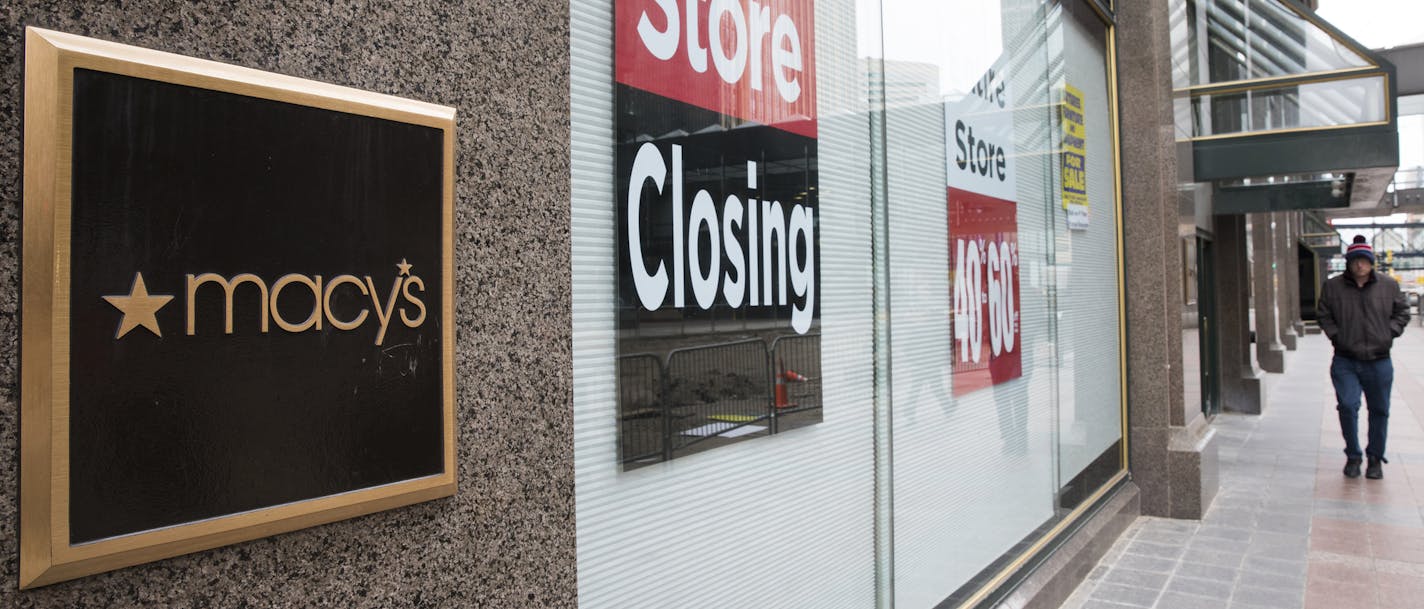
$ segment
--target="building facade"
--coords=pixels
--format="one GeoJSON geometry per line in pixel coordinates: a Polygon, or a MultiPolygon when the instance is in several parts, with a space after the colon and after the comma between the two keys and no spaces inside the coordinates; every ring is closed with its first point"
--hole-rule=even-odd
{"type": "MultiPolygon", "coordinates": [[[[0,533],[11,541],[0,597],[8,606],[817,607],[1057,607],[1137,515],[1200,519],[1216,492],[1216,449],[1210,419],[1219,410],[1260,411],[1260,377],[1303,328],[1302,276],[1269,261],[1295,259],[1308,224],[1296,207],[1252,207],[1318,191],[1245,190],[1252,175],[1325,172],[1325,162],[1227,175],[1210,148],[1241,131],[1275,131],[1335,98],[1337,90],[1243,102],[1219,99],[1253,77],[1276,89],[1301,70],[1246,76],[1215,68],[1182,76],[1184,40],[1220,34],[1186,19],[1252,9],[1287,19],[1286,34],[1329,29],[1293,0],[1123,3],[1104,0],[1004,0],[967,6],[937,2],[603,0],[571,3],[409,1],[386,3],[30,3],[6,12],[0,61],[5,68],[0,176],[4,264],[0,266],[0,425],[0,475],[12,491],[0,498],[0,533]],[[53,30],[453,107],[454,496],[302,529],[35,587],[21,577],[21,468],[45,456],[22,446],[22,248],[25,217],[25,27],[53,30]]],[[[1387,76],[1377,95],[1385,111],[1314,127],[1393,125],[1387,76]]],[[[1336,168],[1365,200],[1379,166],[1336,168]]],[[[1276,39],[1252,47],[1273,58],[1291,45],[1276,39]]],[[[1366,53],[1358,75],[1388,64],[1366,53]]]]}

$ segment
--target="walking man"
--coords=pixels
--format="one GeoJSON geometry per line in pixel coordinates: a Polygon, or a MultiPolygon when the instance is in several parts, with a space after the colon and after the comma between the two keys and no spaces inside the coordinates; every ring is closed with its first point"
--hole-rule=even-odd
{"type": "Polygon", "coordinates": [[[1352,478],[1359,477],[1362,457],[1367,458],[1366,479],[1383,478],[1382,463],[1387,463],[1385,452],[1393,371],[1390,350],[1394,339],[1402,334],[1410,318],[1409,307],[1396,280],[1374,270],[1375,258],[1372,249],[1363,236],[1356,236],[1346,253],[1346,272],[1323,282],[1317,309],[1318,324],[1335,347],[1330,372],[1337,399],[1337,409],[1347,457],[1343,475],[1352,478]],[[1368,408],[1368,443],[1362,453],[1358,437],[1358,417],[1362,391],[1368,408]]]}

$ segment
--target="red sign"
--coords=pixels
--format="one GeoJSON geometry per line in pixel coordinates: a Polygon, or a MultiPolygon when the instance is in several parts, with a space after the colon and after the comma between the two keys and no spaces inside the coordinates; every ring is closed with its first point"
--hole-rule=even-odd
{"type": "Polygon", "coordinates": [[[952,349],[953,394],[959,396],[1022,376],[1019,282],[1019,256],[1017,238],[1016,206],[1014,202],[951,187],[948,191],[951,284],[953,288],[952,349]]]}
{"type": "Polygon", "coordinates": [[[621,0],[616,3],[616,82],[715,112],[813,138],[817,137],[813,4],[808,0],[771,0],[763,3],[750,0],[621,0]]]}

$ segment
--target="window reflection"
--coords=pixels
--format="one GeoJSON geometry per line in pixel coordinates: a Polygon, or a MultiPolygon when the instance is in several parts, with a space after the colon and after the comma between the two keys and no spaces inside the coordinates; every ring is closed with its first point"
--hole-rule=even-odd
{"type": "Polygon", "coordinates": [[[1191,98],[1192,114],[1195,120],[1194,135],[1205,136],[1247,132],[1369,124],[1387,120],[1385,109],[1386,84],[1383,76],[1364,77],[1212,95],[1202,95],[1191,98]]]}
{"type": "Polygon", "coordinates": [[[1169,0],[1169,18],[1174,60],[1173,80],[1176,88],[1234,81],[1296,75],[1372,66],[1367,59],[1277,0],[1169,0]]]}
{"type": "Polygon", "coordinates": [[[1197,239],[1194,235],[1180,239],[1180,246],[1183,265],[1182,272],[1182,300],[1181,321],[1183,330],[1182,347],[1184,402],[1188,408],[1201,403],[1202,397],[1200,339],[1201,335],[1198,285],[1199,276],[1197,239]]]}

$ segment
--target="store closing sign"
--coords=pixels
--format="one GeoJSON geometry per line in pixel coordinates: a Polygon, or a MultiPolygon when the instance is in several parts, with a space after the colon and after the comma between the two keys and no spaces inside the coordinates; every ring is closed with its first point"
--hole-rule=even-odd
{"type": "Polygon", "coordinates": [[[627,467],[674,458],[689,450],[819,422],[819,262],[816,178],[817,137],[813,5],[809,0],[765,2],[734,0],[617,0],[616,7],[615,73],[617,147],[616,186],[620,460],[627,467]]]}
{"type": "Polygon", "coordinates": [[[985,73],[967,96],[945,105],[948,150],[947,185],[950,269],[953,298],[952,336],[953,352],[953,395],[962,395],[1022,376],[1020,329],[1019,264],[1013,110],[1008,76],[998,64],[985,73]]]}

